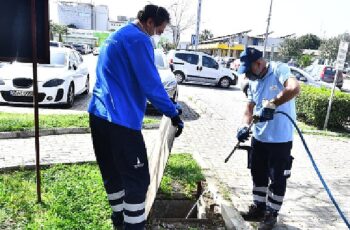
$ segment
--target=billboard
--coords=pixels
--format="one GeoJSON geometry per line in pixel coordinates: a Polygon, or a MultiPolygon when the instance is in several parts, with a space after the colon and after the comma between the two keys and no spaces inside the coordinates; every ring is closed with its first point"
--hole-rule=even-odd
{"type": "Polygon", "coordinates": [[[49,27],[48,4],[48,0],[12,0],[10,1],[2,1],[0,9],[1,20],[0,21],[0,31],[2,31],[0,35],[0,61],[11,61],[32,62],[32,7],[31,3],[35,1],[36,19],[37,54],[38,62],[48,64],[50,60],[49,49],[49,27]]]}

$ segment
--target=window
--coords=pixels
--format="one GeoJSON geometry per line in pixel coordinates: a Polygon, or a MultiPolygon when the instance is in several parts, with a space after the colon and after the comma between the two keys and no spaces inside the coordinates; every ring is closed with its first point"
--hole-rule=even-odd
{"type": "Polygon", "coordinates": [[[50,55],[50,64],[53,65],[66,65],[66,57],[65,53],[57,53],[51,52],[50,55]]]}
{"type": "Polygon", "coordinates": [[[217,69],[218,65],[216,61],[209,57],[205,56],[203,56],[202,59],[202,64],[204,67],[217,69]]]}
{"type": "Polygon", "coordinates": [[[74,55],[72,52],[69,56],[70,61],[69,59],[69,65],[72,66],[73,64],[77,66],[78,64],[78,62],[75,55],[74,55]]]}
{"type": "Polygon", "coordinates": [[[335,71],[336,72],[332,67],[325,67],[324,71],[326,75],[335,75],[335,71]]]}
{"type": "Polygon", "coordinates": [[[298,79],[296,80],[300,80],[304,78],[304,80],[306,80],[306,76],[305,78],[301,73],[297,72],[299,71],[291,70],[291,73],[298,79]]]}
{"type": "Polygon", "coordinates": [[[177,53],[176,53],[175,56],[176,57],[182,60],[191,64],[197,65],[199,60],[199,56],[194,54],[177,53]]]}
{"type": "Polygon", "coordinates": [[[79,55],[81,54],[75,51],[73,51],[74,54],[76,58],[76,61],[77,59],[79,64],[83,62],[83,59],[81,55],[79,55]]]}

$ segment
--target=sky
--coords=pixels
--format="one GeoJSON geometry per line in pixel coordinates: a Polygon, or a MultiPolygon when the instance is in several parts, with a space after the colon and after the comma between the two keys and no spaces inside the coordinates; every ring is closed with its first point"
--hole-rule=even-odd
{"type": "MultiPolygon", "coordinates": [[[[269,31],[273,31],[270,37],[277,37],[292,34],[299,36],[309,33],[314,34],[322,38],[329,38],[346,32],[350,32],[350,22],[349,18],[350,0],[273,0],[269,31]]],[[[202,6],[200,30],[208,29],[213,33],[214,37],[232,34],[248,30],[252,30],[249,35],[257,35],[265,33],[267,26],[267,21],[271,0],[202,0],[202,6]]],[[[135,17],[138,11],[146,4],[151,3],[166,7],[167,8],[173,3],[177,1],[184,1],[188,4],[186,21],[191,15],[195,20],[197,16],[197,8],[198,0],[95,0],[73,0],[71,1],[91,2],[97,5],[101,4],[109,6],[109,14],[111,19],[115,18],[119,15],[130,17],[135,17]]],[[[195,34],[195,25],[181,35],[181,41],[190,41],[191,34],[195,34]]],[[[54,20],[56,16],[54,10],[50,9],[50,14],[54,20]]]]}

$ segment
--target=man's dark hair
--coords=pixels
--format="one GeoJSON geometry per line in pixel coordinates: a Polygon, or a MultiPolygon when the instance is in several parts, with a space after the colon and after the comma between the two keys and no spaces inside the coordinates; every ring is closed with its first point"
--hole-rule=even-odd
{"type": "Polygon", "coordinates": [[[170,21],[170,17],[168,11],[163,7],[161,7],[156,5],[148,4],[150,5],[146,5],[143,9],[138,12],[137,17],[140,22],[145,22],[150,18],[152,18],[155,23],[155,26],[159,26],[165,22],[169,23],[170,21]]]}

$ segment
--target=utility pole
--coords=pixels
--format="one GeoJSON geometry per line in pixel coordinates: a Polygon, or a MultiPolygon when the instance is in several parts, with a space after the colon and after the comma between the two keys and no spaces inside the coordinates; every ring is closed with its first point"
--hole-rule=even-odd
{"type": "Polygon", "coordinates": [[[198,49],[199,39],[200,22],[201,18],[201,8],[202,0],[198,0],[197,15],[196,31],[195,47],[195,51],[196,50],[198,49]]]}
{"type": "Polygon", "coordinates": [[[273,0],[271,0],[270,5],[268,17],[267,22],[267,26],[265,36],[264,45],[263,56],[265,59],[266,51],[267,42],[269,31],[270,21],[271,17],[272,7],[273,0]]]}

